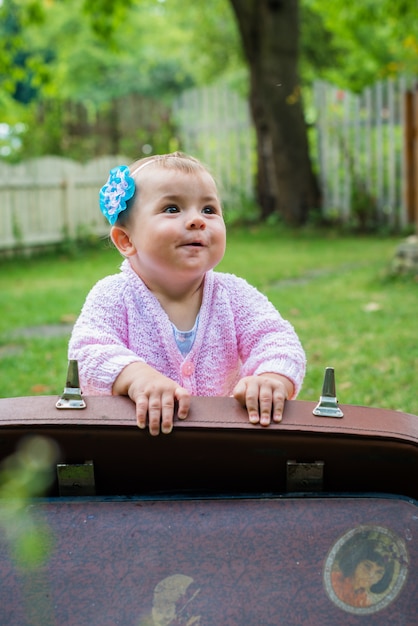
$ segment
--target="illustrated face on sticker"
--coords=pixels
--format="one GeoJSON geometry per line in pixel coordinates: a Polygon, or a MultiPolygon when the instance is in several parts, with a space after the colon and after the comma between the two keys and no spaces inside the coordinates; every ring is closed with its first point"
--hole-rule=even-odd
{"type": "Polygon", "coordinates": [[[198,626],[200,623],[200,616],[195,614],[193,610],[193,601],[198,594],[200,589],[196,587],[192,578],[188,576],[180,574],[175,574],[165,578],[159,582],[155,588],[154,593],[152,613],[152,620],[153,626],[198,626]]]}
{"type": "Polygon", "coordinates": [[[324,569],[324,582],[327,593],[331,600],[340,608],[348,612],[358,614],[368,614],[376,612],[385,607],[397,597],[405,581],[408,567],[408,558],[405,545],[402,539],[389,530],[378,526],[361,526],[351,530],[344,535],[334,544],[327,557],[324,569]]]}

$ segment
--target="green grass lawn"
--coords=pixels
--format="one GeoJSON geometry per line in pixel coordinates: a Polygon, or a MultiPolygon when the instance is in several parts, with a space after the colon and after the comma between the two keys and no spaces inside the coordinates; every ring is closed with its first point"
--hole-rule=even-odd
{"type": "MultiPolygon", "coordinates": [[[[284,316],[292,322],[306,350],[308,361],[307,375],[299,399],[316,401],[320,394],[325,366],[335,367],[339,402],[384,407],[418,414],[417,384],[418,362],[418,284],[411,279],[388,279],[388,268],[399,240],[391,238],[345,236],[305,231],[293,233],[274,227],[263,226],[229,231],[227,254],[218,269],[241,275],[265,293],[284,316]]],[[[76,317],[89,290],[99,278],[118,271],[121,257],[106,241],[101,246],[75,254],[47,255],[36,258],[0,261],[0,300],[2,314],[0,318],[0,397],[62,393],[67,368],[67,345],[71,324],[76,317]]]]}

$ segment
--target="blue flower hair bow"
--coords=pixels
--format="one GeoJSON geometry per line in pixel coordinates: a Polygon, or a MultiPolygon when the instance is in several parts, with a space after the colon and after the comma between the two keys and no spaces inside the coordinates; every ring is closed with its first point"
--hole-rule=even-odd
{"type": "Polygon", "coordinates": [[[130,172],[127,166],[123,165],[114,168],[110,170],[109,178],[104,186],[100,189],[100,209],[111,225],[114,225],[118,218],[119,214],[127,208],[127,201],[131,199],[135,192],[135,186],[134,179],[130,176],[130,172]]]}

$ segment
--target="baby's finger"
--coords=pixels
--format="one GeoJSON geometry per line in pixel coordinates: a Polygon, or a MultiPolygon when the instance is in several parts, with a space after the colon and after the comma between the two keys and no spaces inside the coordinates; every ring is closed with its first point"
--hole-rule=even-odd
{"type": "Polygon", "coordinates": [[[250,422],[254,424],[259,423],[260,419],[259,410],[259,388],[257,382],[251,379],[246,385],[245,401],[245,405],[247,410],[250,422]]]}
{"type": "Polygon", "coordinates": [[[136,412],[137,424],[139,428],[144,429],[146,428],[148,409],[148,398],[145,394],[141,393],[136,400],[136,412]]]}
{"type": "Polygon", "coordinates": [[[162,398],[161,407],[161,432],[164,434],[169,434],[172,430],[173,426],[174,406],[174,396],[171,390],[164,393],[162,398]]]}
{"type": "Polygon", "coordinates": [[[280,390],[275,390],[273,397],[273,421],[277,423],[281,422],[283,414],[285,401],[286,401],[286,397],[285,393],[280,390]]]}
{"type": "Polygon", "coordinates": [[[259,395],[260,419],[260,424],[264,426],[268,426],[271,421],[272,405],[273,401],[271,385],[263,383],[260,388],[259,395]]]}
{"type": "Polygon", "coordinates": [[[162,400],[160,392],[155,392],[150,394],[148,404],[148,414],[149,430],[150,434],[154,436],[158,435],[160,431],[160,427],[162,407],[162,400]]]}
{"type": "Polygon", "coordinates": [[[246,387],[245,380],[241,379],[236,385],[234,389],[232,394],[235,399],[243,405],[245,405],[245,399],[246,387]]]}
{"type": "Polygon", "coordinates": [[[177,416],[179,419],[183,419],[187,418],[189,412],[190,406],[190,396],[189,392],[185,389],[181,387],[177,387],[175,391],[175,399],[177,400],[178,404],[177,416]]]}

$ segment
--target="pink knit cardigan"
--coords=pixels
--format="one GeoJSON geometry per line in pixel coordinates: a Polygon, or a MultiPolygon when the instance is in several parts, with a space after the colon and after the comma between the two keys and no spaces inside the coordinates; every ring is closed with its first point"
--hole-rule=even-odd
{"type": "Polygon", "coordinates": [[[111,395],[113,383],[124,367],[133,362],[143,361],[189,390],[192,395],[209,396],[229,396],[240,377],[267,372],[273,372],[285,375],[294,383],[296,396],[302,384],[306,364],[305,353],[291,324],[283,319],[267,298],[243,279],[230,274],[209,271],[205,277],[204,290],[197,333],[192,349],[184,358],[176,344],[170,320],[156,298],[133,270],[128,260],[122,262],[121,273],[104,278],[95,285],[88,296],[73,330],[69,346],[69,359],[78,359],[81,388],[86,395],[111,395]]]}

